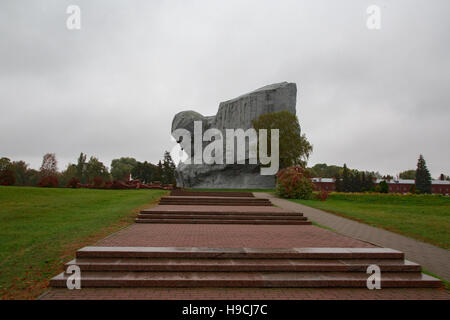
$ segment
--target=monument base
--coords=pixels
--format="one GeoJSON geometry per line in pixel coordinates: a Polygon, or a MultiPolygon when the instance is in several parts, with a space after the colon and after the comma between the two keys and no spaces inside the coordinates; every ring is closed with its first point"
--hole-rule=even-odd
{"type": "Polygon", "coordinates": [[[192,165],[180,164],[176,171],[177,187],[192,188],[205,188],[218,189],[222,188],[245,189],[271,189],[275,188],[276,179],[274,175],[261,175],[259,165],[216,165],[210,165],[206,166],[202,165],[192,165]]]}

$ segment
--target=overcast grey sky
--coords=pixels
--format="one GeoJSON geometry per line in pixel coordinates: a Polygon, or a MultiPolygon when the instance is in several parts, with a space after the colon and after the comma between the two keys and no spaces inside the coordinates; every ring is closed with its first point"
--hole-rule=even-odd
{"type": "Polygon", "coordinates": [[[270,83],[285,81],[296,82],[298,87],[297,113],[303,131],[315,148],[309,163],[346,164],[350,167],[393,174],[415,167],[419,153],[423,153],[433,177],[441,173],[450,174],[450,40],[449,0],[417,1],[380,1],[220,0],[139,1],[85,0],[1,0],[0,8],[0,156],[24,160],[37,169],[45,152],[56,152],[60,169],[64,169],[68,162],[75,162],[80,152],[96,156],[108,166],[113,158],[130,155],[141,161],[158,162],[165,150],[171,150],[170,130],[172,118],[179,111],[193,109],[205,115],[215,115],[219,103],[270,83]],[[381,30],[368,30],[366,8],[372,3],[381,7],[381,30]],[[81,9],[81,30],[67,30],[67,5],[78,5],[81,9]]]}

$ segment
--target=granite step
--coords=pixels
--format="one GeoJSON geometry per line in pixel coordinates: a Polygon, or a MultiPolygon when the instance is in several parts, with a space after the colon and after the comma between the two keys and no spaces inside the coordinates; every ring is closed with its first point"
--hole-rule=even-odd
{"type": "Polygon", "coordinates": [[[160,199],[160,201],[191,201],[196,202],[194,201],[209,202],[225,202],[246,203],[264,203],[268,202],[271,203],[269,199],[262,198],[240,197],[218,197],[198,196],[165,196],[160,199]]]}
{"type": "Polygon", "coordinates": [[[205,205],[193,206],[188,206],[184,207],[177,205],[168,205],[160,206],[159,205],[139,211],[142,214],[190,214],[201,215],[203,214],[208,215],[212,214],[217,215],[223,214],[224,215],[256,215],[260,216],[265,215],[300,216],[303,216],[303,213],[289,211],[275,206],[223,206],[225,207],[205,205]]]}
{"type": "Polygon", "coordinates": [[[376,247],[370,248],[277,248],[209,248],[187,247],[103,247],[87,246],[76,251],[76,258],[166,258],[213,259],[323,259],[327,260],[332,259],[404,259],[403,252],[387,248],[380,248],[376,247]]]}
{"type": "Polygon", "coordinates": [[[79,266],[82,271],[131,271],[136,272],[149,271],[182,272],[180,271],[195,272],[247,272],[262,271],[285,272],[366,272],[369,265],[374,264],[379,265],[381,272],[421,272],[421,267],[417,264],[406,260],[396,259],[349,260],[285,259],[194,259],[180,258],[182,259],[168,258],[77,258],[67,263],[66,267],[73,265],[79,266]]]}
{"type": "Polygon", "coordinates": [[[175,213],[162,213],[142,214],[137,215],[139,219],[205,219],[228,220],[253,220],[251,219],[260,220],[299,220],[304,221],[308,219],[300,215],[295,216],[293,215],[286,216],[284,215],[238,215],[229,213],[215,214],[197,214],[175,213]]]}
{"type": "Polygon", "coordinates": [[[240,200],[235,198],[219,198],[221,199],[213,198],[204,198],[206,197],[201,198],[189,197],[190,198],[179,199],[177,199],[182,197],[177,197],[175,198],[161,198],[160,201],[171,202],[188,202],[221,203],[269,203],[271,202],[267,199],[262,199],[263,201],[247,198],[240,198],[240,200]]]}
{"type": "MultiPolygon", "coordinates": [[[[248,287],[280,287],[285,288],[294,287],[367,287],[368,274],[351,272],[328,272],[324,273],[310,272],[113,272],[81,272],[81,288],[94,287],[248,287]]],[[[420,273],[396,273],[384,272],[381,277],[381,288],[394,287],[413,287],[430,288],[441,287],[441,281],[430,276],[420,273]]],[[[50,285],[54,287],[66,287],[68,274],[62,273],[50,280],[50,285]]]]}
{"type": "Polygon", "coordinates": [[[168,202],[162,201],[158,204],[161,205],[179,205],[188,206],[207,205],[228,206],[237,206],[235,205],[244,206],[272,206],[272,204],[270,203],[255,203],[257,204],[251,203],[240,203],[220,202],[215,203],[207,202],[193,202],[179,201],[181,202],[172,201],[168,202]]]}
{"type": "Polygon", "coordinates": [[[272,203],[269,201],[247,201],[231,200],[229,201],[225,199],[214,199],[209,200],[205,199],[163,199],[163,198],[159,201],[159,205],[200,205],[223,206],[272,206],[272,203]]]}
{"type": "Polygon", "coordinates": [[[227,219],[192,219],[188,218],[180,219],[169,218],[163,219],[153,219],[155,218],[146,219],[138,218],[134,220],[137,223],[150,223],[173,224],[238,224],[261,225],[311,225],[312,223],[308,221],[300,220],[273,220],[267,219],[263,220],[251,219],[233,219],[235,220],[227,219]]]}
{"type": "Polygon", "coordinates": [[[170,194],[172,196],[199,196],[218,197],[216,196],[223,197],[254,197],[253,193],[249,192],[236,192],[222,191],[224,192],[218,191],[188,191],[176,190],[172,190],[170,194]]]}

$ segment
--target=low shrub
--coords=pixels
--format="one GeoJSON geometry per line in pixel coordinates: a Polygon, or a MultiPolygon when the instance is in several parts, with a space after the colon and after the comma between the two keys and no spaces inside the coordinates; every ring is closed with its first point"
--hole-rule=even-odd
{"type": "Polygon", "coordinates": [[[99,176],[95,176],[97,177],[94,177],[92,184],[93,184],[93,187],[98,188],[102,187],[103,185],[103,178],[99,176]]]}
{"type": "Polygon", "coordinates": [[[74,177],[72,177],[69,181],[67,185],[67,187],[74,188],[79,188],[80,186],[80,182],[78,178],[74,177]]]}
{"type": "Polygon", "coordinates": [[[6,186],[10,186],[15,184],[16,183],[16,179],[14,171],[10,169],[6,169],[0,172],[0,185],[6,186]]]}
{"type": "Polygon", "coordinates": [[[304,199],[311,199],[312,194],[314,187],[313,183],[310,179],[308,172],[303,168],[299,166],[293,166],[281,170],[277,175],[276,191],[278,195],[285,198],[304,199]]]}
{"type": "Polygon", "coordinates": [[[327,197],[328,199],[329,193],[330,192],[323,190],[319,191],[316,195],[316,198],[321,201],[326,201],[327,197]]]}
{"type": "Polygon", "coordinates": [[[59,186],[58,179],[56,176],[51,175],[47,176],[42,176],[38,184],[39,187],[46,187],[55,188],[59,186]]]}

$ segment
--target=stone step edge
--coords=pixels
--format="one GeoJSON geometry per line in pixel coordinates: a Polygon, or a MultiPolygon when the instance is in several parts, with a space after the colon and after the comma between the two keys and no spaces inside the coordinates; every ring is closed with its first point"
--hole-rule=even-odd
{"type": "Polygon", "coordinates": [[[148,223],[171,224],[234,224],[265,225],[311,225],[312,223],[308,221],[294,220],[240,220],[234,220],[214,219],[210,220],[206,219],[149,219],[142,219],[138,218],[134,220],[137,223],[148,223]]]}
{"type": "Polygon", "coordinates": [[[403,259],[401,265],[398,260],[378,261],[369,260],[356,263],[348,263],[338,260],[309,260],[305,259],[301,260],[286,259],[275,263],[271,263],[270,259],[261,259],[250,263],[251,258],[244,262],[232,259],[222,261],[215,259],[214,264],[210,259],[196,260],[195,263],[181,259],[173,259],[169,262],[164,259],[147,259],[143,258],[133,259],[112,258],[108,259],[86,258],[77,258],[65,264],[65,268],[74,265],[78,266],[83,271],[129,271],[136,272],[143,271],[180,272],[184,271],[193,272],[259,272],[263,271],[282,272],[366,272],[369,265],[375,264],[379,266],[382,272],[421,272],[421,265],[403,259]]]}
{"type": "MultiPolygon", "coordinates": [[[[125,274],[121,272],[83,272],[81,276],[81,287],[88,287],[367,287],[368,274],[358,273],[305,273],[298,273],[252,272],[232,273],[184,272],[180,273],[166,272],[129,272],[125,274]]],[[[416,287],[439,288],[443,286],[440,280],[424,274],[413,276],[409,273],[386,273],[381,275],[381,288],[392,287],[416,287]]],[[[50,280],[50,285],[54,287],[66,287],[69,274],[61,273],[50,280]]]]}
{"type": "Polygon", "coordinates": [[[260,201],[256,202],[252,201],[244,201],[240,202],[236,201],[214,201],[194,200],[160,200],[159,203],[175,204],[180,203],[184,204],[185,203],[206,204],[206,205],[217,204],[223,204],[221,203],[232,204],[238,206],[247,204],[258,205],[262,205],[271,204],[271,202],[269,201],[260,201]]]}
{"type": "Polygon", "coordinates": [[[270,216],[266,215],[262,216],[238,215],[207,214],[200,215],[192,214],[176,214],[172,213],[166,214],[142,214],[142,213],[137,216],[140,219],[209,219],[240,220],[250,220],[254,219],[259,220],[300,220],[304,221],[308,218],[301,216],[290,216],[277,215],[270,216]]]}
{"type": "Polygon", "coordinates": [[[191,211],[185,210],[179,209],[181,210],[149,210],[145,209],[140,211],[140,214],[145,215],[173,214],[176,215],[180,214],[185,215],[222,215],[226,216],[230,215],[241,216],[281,216],[292,217],[290,216],[296,217],[303,216],[303,213],[274,211],[273,212],[255,211],[197,211],[193,210],[191,211]]]}
{"type": "MultiPolygon", "coordinates": [[[[201,205],[220,206],[236,206],[236,203],[192,203],[194,202],[188,203],[184,202],[176,203],[169,202],[165,203],[163,202],[159,202],[159,205],[187,205],[185,206],[192,205],[201,205]]],[[[245,203],[240,203],[239,206],[272,206],[272,204],[270,203],[265,203],[267,204],[261,203],[257,204],[245,203]]]]}
{"type": "Polygon", "coordinates": [[[173,213],[168,213],[162,214],[138,214],[137,218],[144,219],[205,219],[214,219],[237,220],[250,220],[254,219],[259,220],[306,220],[307,218],[303,216],[294,216],[274,215],[230,215],[232,214],[224,215],[225,214],[218,215],[212,214],[204,215],[173,213]]]}
{"type": "Polygon", "coordinates": [[[184,197],[193,196],[214,197],[234,197],[251,198],[255,198],[252,192],[231,192],[209,191],[204,192],[200,191],[171,191],[170,196],[186,196],[184,197]]]}
{"type": "Polygon", "coordinates": [[[248,197],[243,197],[217,196],[201,196],[197,195],[193,196],[169,196],[165,195],[160,199],[198,199],[219,200],[248,200],[261,201],[265,201],[269,200],[268,198],[248,197]]]}
{"type": "Polygon", "coordinates": [[[237,259],[242,258],[256,259],[254,258],[273,259],[284,259],[288,258],[297,259],[404,259],[404,253],[393,249],[385,248],[290,248],[286,249],[256,248],[209,248],[187,247],[103,247],[89,246],[77,250],[76,257],[81,258],[85,257],[124,258],[130,257],[137,258],[209,258],[228,259],[233,258],[237,259]]]}

